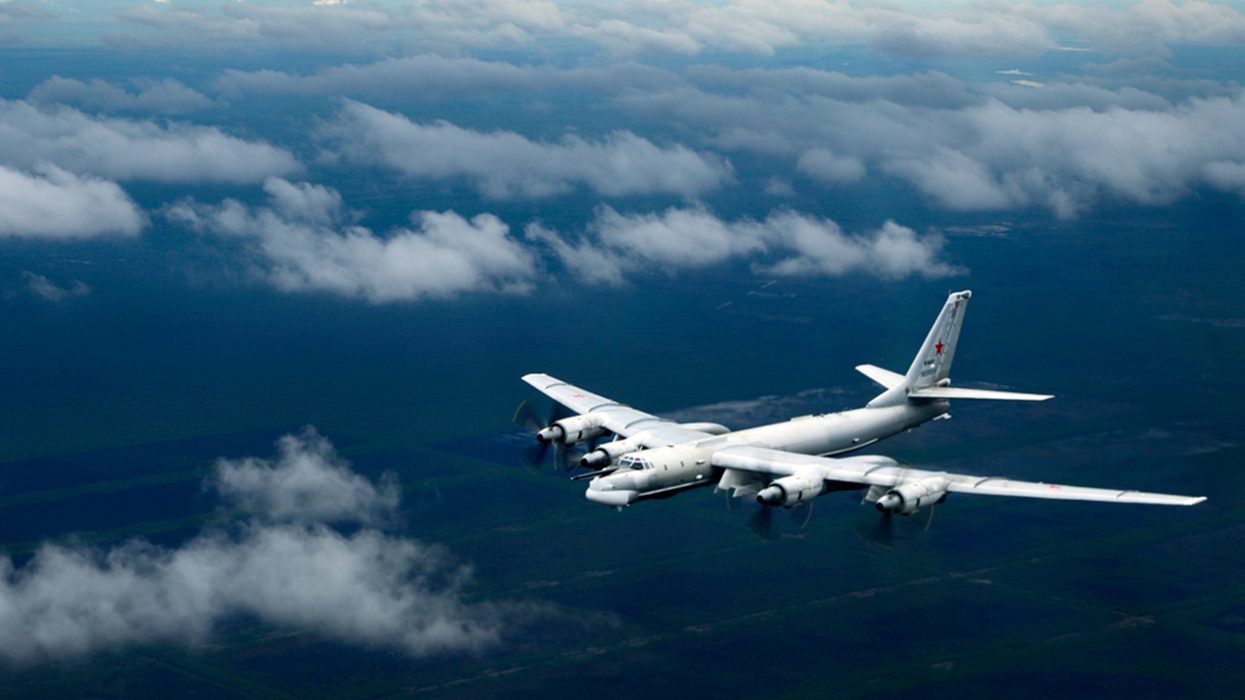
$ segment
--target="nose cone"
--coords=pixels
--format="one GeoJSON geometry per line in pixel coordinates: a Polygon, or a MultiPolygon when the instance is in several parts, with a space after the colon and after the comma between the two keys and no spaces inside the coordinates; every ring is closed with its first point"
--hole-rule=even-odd
{"type": "Polygon", "coordinates": [[[596,480],[590,484],[590,485],[585,495],[588,500],[597,503],[614,507],[626,506],[635,501],[638,496],[638,492],[633,490],[603,490],[596,488],[596,480]]]}

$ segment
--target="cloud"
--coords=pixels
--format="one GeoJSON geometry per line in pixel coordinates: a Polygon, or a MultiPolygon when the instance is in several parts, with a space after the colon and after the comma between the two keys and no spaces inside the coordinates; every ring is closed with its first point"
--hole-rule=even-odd
{"type": "Polygon", "coordinates": [[[1073,216],[1105,197],[1150,206],[1166,204],[1202,185],[1236,192],[1234,170],[1245,162],[1245,98],[1237,88],[1233,95],[1186,99],[1176,104],[1133,90],[1106,91],[1088,86],[1046,86],[1025,99],[994,87],[985,88],[1017,105],[984,94],[970,104],[946,108],[866,98],[855,92],[846,100],[823,95],[718,94],[686,86],[660,92],[632,93],[615,98],[616,105],[646,119],[673,121],[722,146],[793,158],[797,169],[833,186],[876,172],[904,179],[937,205],[956,210],[992,210],[1043,206],[1061,216],[1073,216]],[[1077,104],[1080,93],[1091,105],[1077,104]]]}
{"type": "Polygon", "coordinates": [[[0,165],[29,169],[42,161],[71,172],[116,180],[147,180],[175,183],[223,182],[228,183],[258,182],[269,176],[300,173],[303,167],[289,152],[261,142],[253,142],[226,135],[217,128],[171,122],[163,125],[148,121],[93,117],[68,107],[41,110],[25,101],[0,101],[0,165]]]}
{"type": "Polygon", "coordinates": [[[621,284],[629,274],[654,270],[672,273],[682,269],[709,267],[736,258],[751,259],[757,272],[781,276],[840,275],[858,272],[889,278],[899,278],[915,274],[932,279],[960,274],[964,271],[938,259],[944,241],[938,236],[919,237],[913,230],[888,221],[881,229],[864,235],[846,235],[834,221],[782,210],[772,213],[763,221],[724,222],[702,207],[669,209],[661,213],[623,215],[608,207],[602,207],[581,238],[571,241],[538,224],[529,225],[525,233],[530,240],[546,244],[566,268],[588,283],[621,284]]]}
{"type": "Polygon", "coordinates": [[[496,217],[485,213],[468,220],[452,212],[413,212],[414,229],[399,229],[382,238],[364,227],[350,225],[339,194],[330,188],[272,178],[264,183],[271,206],[252,209],[232,199],[214,207],[187,201],[165,209],[167,218],[198,230],[247,239],[253,244],[262,278],[285,291],[324,291],[381,302],[451,296],[470,291],[525,292],[536,273],[536,258],[509,234],[509,228],[496,217]]]}
{"type": "Polygon", "coordinates": [[[103,43],[116,49],[209,47],[216,49],[243,46],[258,46],[317,51],[340,51],[342,47],[367,45],[375,34],[387,34],[393,28],[392,16],[380,10],[339,6],[290,7],[268,6],[237,2],[219,6],[223,17],[185,6],[162,8],[143,6],[124,9],[116,13],[119,20],[149,30],[141,33],[105,33],[103,43]]]}
{"type": "Polygon", "coordinates": [[[271,70],[248,72],[227,69],[213,84],[215,89],[227,95],[259,94],[263,95],[286,94],[338,95],[386,99],[425,99],[450,96],[511,94],[570,88],[613,93],[627,88],[652,89],[677,84],[681,80],[671,72],[629,61],[563,68],[547,65],[516,65],[500,61],[485,61],[468,57],[447,57],[434,54],[421,54],[398,58],[389,58],[365,65],[348,64],[326,68],[306,76],[271,70]]]}
{"type": "Polygon", "coordinates": [[[122,87],[94,78],[89,83],[53,76],[31,90],[26,99],[33,104],[75,103],[89,110],[104,112],[128,111],[156,112],[174,115],[182,115],[210,108],[215,105],[210,99],[172,79],[157,81],[146,79],[137,79],[131,82],[138,92],[130,92],[122,87]]]}
{"type": "MultiPolygon", "coordinates": [[[[415,656],[444,651],[474,651],[498,643],[506,624],[528,613],[514,604],[466,604],[460,593],[471,577],[470,569],[454,563],[446,551],[366,527],[346,536],[313,519],[319,514],[347,515],[351,508],[324,488],[335,480],[357,491],[362,481],[333,456],[329,445],[312,433],[284,438],[277,464],[250,461],[222,462],[216,485],[227,484],[227,496],[274,509],[253,520],[210,527],[176,548],[161,548],[137,539],[109,549],[45,543],[28,563],[17,569],[9,557],[0,557],[0,658],[12,663],[36,663],[80,656],[115,646],[144,643],[200,644],[206,642],[223,622],[243,615],[265,624],[310,631],[349,643],[395,649],[415,656]],[[236,478],[240,469],[273,471],[271,478],[236,478]],[[326,509],[315,503],[323,498],[334,504],[326,509]],[[287,522],[295,511],[302,521],[287,522]]],[[[376,499],[362,499],[352,505],[360,523],[391,504],[383,486],[376,499]]]]}
{"type": "Polygon", "coordinates": [[[21,276],[24,283],[24,291],[51,303],[59,303],[71,298],[85,296],[90,294],[90,287],[81,281],[75,280],[69,285],[63,288],[58,286],[46,277],[27,271],[22,271],[21,276]]]}
{"type": "Polygon", "coordinates": [[[309,426],[299,435],[286,435],[277,442],[278,456],[274,461],[251,457],[239,460],[220,459],[215,466],[215,475],[209,482],[212,489],[219,493],[230,508],[257,514],[279,521],[336,523],[355,522],[370,526],[384,526],[394,518],[401,494],[393,474],[387,475],[378,487],[350,469],[348,463],[336,457],[330,442],[309,426]]]}
{"type": "Polygon", "coordinates": [[[1168,0],[1143,0],[1114,11],[1103,5],[1084,7],[1068,3],[1041,7],[1027,5],[1016,8],[1016,12],[1034,19],[1052,32],[1064,32],[1092,45],[1100,51],[1128,55],[1154,54],[1164,56],[1170,53],[1168,46],[1180,44],[1219,45],[1239,45],[1245,42],[1245,16],[1229,5],[1189,0],[1178,5],[1168,0]]]}
{"type": "Polygon", "coordinates": [[[131,199],[115,183],[88,177],[81,177],[44,163],[36,165],[33,174],[0,166],[0,237],[59,239],[85,238],[106,235],[137,235],[146,225],[146,217],[131,199]]]}
{"type": "Polygon", "coordinates": [[[20,2],[6,1],[0,3],[0,45],[25,43],[26,38],[12,27],[29,22],[51,21],[56,19],[56,15],[20,2]]]}
{"type": "Polygon", "coordinates": [[[860,161],[854,158],[838,156],[828,149],[822,148],[815,148],[803,153],[797,163],[797,169],[823,182],[837,184],[846,184],[860,180],[866,175],[866,168],[860,161]]]}
{"type": "Polygon", "coordinates": [[[604,196],[667,193],[692,196],[716,189],[733,180],[731,164],[712,154],[697,153],[679,144],[664,149],[627,131],[614,132],[600,141],[590,141],[570,134],[553,143],[538,143],[512,132],[481,133],[441,121],[428,125],[415,124],[405,117],[355,102],[347,102],[338,121],[322,130],[322,137],[333,142],[336,153],[353,162],[383,165],[413,178],[440,179],[462,178],[472,182],[481,193],[493,199],[538,198],[569,193],[583,185],[604,196]]]}
{"type": "Polygon", "coordinates": [[[1167,0],[1147,0],[1123,7],[991,3],[938,9],[905,9],[894,5],[798,0],[741,0],[719,3],[682,1],[657,3],[640,0],[554,3],[547,0],[429,0],[395,9],[318,4],[296,7],[276,7],[245,2],[227,3],[217,14],[183,7],[158,8],[146,6],[121,11],[117,17],[139,31],[107,34],[104,40],[112,46],[162,48],[259,46],[302,50],[339,51],[344,46],[373,48],[397,41],[447,52],[462,50],[529,47],[544,39],[587,41],[614,55],[698,55],[709,49],[766,56],[786,48],[827,44],[867,46],[879,53],[918,58],[949,56],[1023,57],[1061,48],[1057,37],[1106,52],[1129,55],[1166,54],[1174,44],[1239,45],[1245,41],[1245,17],[1230,6],[1190,0],[1178,5],[1167,0]]]}

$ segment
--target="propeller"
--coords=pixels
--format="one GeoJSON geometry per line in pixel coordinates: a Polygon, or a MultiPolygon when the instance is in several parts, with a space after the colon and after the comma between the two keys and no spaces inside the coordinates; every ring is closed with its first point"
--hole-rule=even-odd
{"type": "Polygon", "coordinates": [[[749,520],[748,525],[748,529],[759,538],[763,540],[769,540],[773,538],[773,506],[766,505],[762,504],[758,510],[756,510],[749,520]]]}
{"type": "Polygon", "coordinates": [[[892,512],[883,511],[879,517],[870,515],[871,518],[877,517],[867,529],[863,527],[857,529],[857,534],[867,541],[889,549],[895,545],[897,537],[902,540],[914,540],[929,531],[932,521],[934,506],[923,509],[929,512],[924,518],[919,512],[911,516],[899,516],[903,519],[900,525],[896,525],[896,517],[892,512]]]}
{"type": "Polygon", "coordinates": [[[813,505],[812,501],[806,501],[791,508],[787,511],[790,518],[802,529],[806,527],[811,519],[812,509],[813,505]]]}
{"type": "MultiPolygon", "coordinates": [[[[552,402],[552,407],[546,416],[542,416],[529,402],[525,401],[518,406],[512,421],[530,432],[538,432],[560,420],[574,414],[557,402],[552,402]]],[[[565,448],[556,442],[548,442],[538,439],[534,444],[527,448],[520,459],[529,470],[536,472],[546,463],[551,447],[554,452],[554,464],[559,470],[574,471],[577,461],[568,463],[565,448]]]]}

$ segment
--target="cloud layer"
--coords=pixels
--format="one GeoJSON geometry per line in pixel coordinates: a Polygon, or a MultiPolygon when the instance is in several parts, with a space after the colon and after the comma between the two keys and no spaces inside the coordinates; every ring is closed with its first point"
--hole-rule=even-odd
{"type": "Polygon", "coordinates": [[[582,185],[603,196],[668,193],[694,197],[733,180],[730,164],[711,154],[699,154],[679,144],[665,149],[623,130],[596,142],[569,135],[553,143],[538,143],[512,132],[480,133],[442,121],[429,125],[415,124],[405,117],[355,102],[346,103],[339,121],[321,132],[335,143],[336,150],[353,162],[382,165],[413,178],[441,179],[460,178],[470,181],[484,196],[495,199],[534,198],[570,193],[582,185]]]}
{"type": "Polygon", "coordinates": [[[166,217],[201,231],[249,239],[257,253],[260,274],[277,287],[289,291],[323,291],[380,302],[450,296],[469,291],[515,292],[527,290],[536,272],[535,257],[510,235],[508,226],[494,216],[485,213],[468,220],[452,212],[416,212],[411,216],[416,228],[392,231],[384,238],[363,227],[349,224],[339,193],[328,188],[304,183],[296,184],[273,178],[265,183],[271,206],[252,209],[232,199],[218,205],[204,205],[188,201],[166,209],[166,217]]]}
{"type": "Polygon", "coordinates": [[[175,80],[167,79],[156,81],[149,79],[134,79],[133,84],[135,91],[131,92],[120,86],[97,79],[86,82],[53,76],[34,88],[27,96],[27,101],[36,104],[76,104],[87,110],[110,112],[120,111],[153,112],[174,115],[188,114],[213,107],[214,103],[210,99],[175,80]]]}
{"type": "Polygon", "coordinates": [[[224,134],[220,129],[174,122],[163,125],[147,121],[95,117],[68,107],[39,109],[27,101],[0,101],[0,164],[31,171],[43,162],[72,173],[115,180],[143,180],[189,184],[209,182],[238,183],[262,182],[268,176],[296,174],[302,171],[302,165],[288,151],[260,142],[248,141],[224,134]]]}
{"type": "Polygon", "coordinates": [[[888,220],[880,229],[864,235],[846,235],[835,222],[788,211],[773,212],[765,220],[725,222],[702,207],[668,209],[662,213],[625,215],[603,206],[583,237],[570,241],[536,223],[527,227],[526,237],[549,246],[564,266],[588,283],[619,284],[633,273],[707,267],[738,258],[753,261],[753,268],[762,274],[788,276],[839,276],[851,273],[863,273],[886,278],[898,278],[913,275],[935,278],[961,274],[964,270],[939,260],[943,240],[937,236],[920,237],[913,230],[888,220]]]}
{"type": "MultiPolygon", "coordinates": [[[[359,497],[366,488],[331,452],[327,442],[310,432],[284,438],[278,461],[221,462],[216,481],[234,501],[273,508],[234,526],[211,527],[176,549],[164,549],[137,540],[106,550],[51,544],[44,545],[30,562],[17,570],[8,557],[0,557],[0,658],[12,663],[30,663],[83,655],[114,646],[141,643],[197,644],[207,641],[221,622],[239,616],[251,616],[266,624],[311,631],[355,644],[393,648],[414,655],[450,650],[477,650],[497,642],[513,606],[467,605],[459,594],[471,571],[451,562],[443,551],[367,528],[346,536],[315,520],[322,514],[345,517],[351,507],[330,491],[343,483],[359,497]]],[[[396,502],[384,488],[354,502],[356,520],[365,521],[396,502]]]]}
{"type": "Polygon", "coordinates": [[[122,11],[117,17],[137,31],[106,35],[107,42],[125,48],[258,45],[305,50],[336,50],[402,38],[418,45],[448,49],[509,48],[531,46],[544,39],[581,40],[612,54],[698,55],[708,49],[768,56],[781,49],[814,44],[865,45],[881,53],[910,57],[953,56],[987,57],[1031,56],[1060,47],[1060,39],[1123,55],[1165,55],[1171,45],[1186,43],[1237,45],[1245,42],[1245,15],[1226,5],[1191,0],[1178,4],[1165,0],[1148,0],[1122,7],[991,3],[944,9],[906,9],[896,6],[810,0],[739,0],[723,3],[680,1],[657,3],[634,0],[556,3],[545,0],[478,0],[469,3],[432,0],[396,9],[354,7],[343,4],[282,7],[239,2],[222,6],[219,15],[147,6],[122,11]]]}

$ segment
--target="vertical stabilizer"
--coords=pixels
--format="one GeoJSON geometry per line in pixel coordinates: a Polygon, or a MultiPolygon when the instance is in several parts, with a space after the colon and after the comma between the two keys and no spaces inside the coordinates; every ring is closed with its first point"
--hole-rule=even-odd
{"type": "Polygon", "coordinates": [[[881,407],[905,403],[911,393],[936,386],[948,378],[968,300],[972,293],[967,290],[950,294],[906,375],[898,382],[881,380],[899,377],[892,373],[878,377],[871,366],[862,366],[861,371],[888,387],[886,391],[868,403],[868,407],[881,407]]]}
{"type": "Polygon", "coordinates": [[[912,364],[905,376],[905,386],[913,391],[934,385],[943,380],[948,378],[968,300],[971,296],[971,291],[965,290],[950,295],[912,364]]]}

